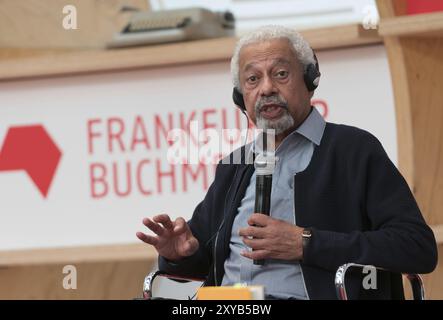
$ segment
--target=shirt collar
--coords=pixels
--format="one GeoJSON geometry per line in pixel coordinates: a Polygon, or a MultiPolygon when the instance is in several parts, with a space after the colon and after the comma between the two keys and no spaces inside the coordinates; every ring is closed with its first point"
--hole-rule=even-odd
{"type": "MultiPolygon", "coordinates": [[[[304,137],[319,147],[326,126],[326,122],[322,116],[315,107],[311,107],[311,111],[308,116],[300,126],[286,137],[285,138],[277,149],[288,139],[289,139],[296,133],[304,137]]],[[[255,151],[255,143],[251,142],[245,146],[245,154],[251,156],[255,151]]]]}
{"type": "Polygon", "coordinates": [[[326,123],[324,119],[314,106],[311,111],[305,121],[294,131],[311,141],[318,146],[319,146],[325,129],[326,123]]]}

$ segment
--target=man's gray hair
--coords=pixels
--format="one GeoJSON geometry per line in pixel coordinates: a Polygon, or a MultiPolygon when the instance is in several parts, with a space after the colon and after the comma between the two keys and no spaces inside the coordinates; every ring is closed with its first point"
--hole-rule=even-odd
{"type": "Polygon", "coordinates": [[[237,43],[231,61],[231,74],[234,86],[241,91],[239,75],[239,56],[242,48],[250,44],[262,42],[276,39],[287,38],[292,45],[297,58],[302,65],[305,71],[309,64],[316,64],[313,51],[307,41],[296,31],[286,27],[274,25],[262,26],[258,29],[241,37],[237,43]]]}

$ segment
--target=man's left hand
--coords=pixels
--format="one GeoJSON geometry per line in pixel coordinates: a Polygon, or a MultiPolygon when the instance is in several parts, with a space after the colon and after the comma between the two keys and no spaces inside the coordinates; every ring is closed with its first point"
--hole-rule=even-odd
{"type": "Polygon", "coordinates": [[[243,242],[254,251],[243,251],[242,256],[255,260],[270,259],[293,260],[301,260],[303,256],[302,237],[303,228],[297,226],[282,220],[275,219],[266,215],[254,212],[248,220],[249,227],[240,229],[238,234],[243,237],[243,242]]]}

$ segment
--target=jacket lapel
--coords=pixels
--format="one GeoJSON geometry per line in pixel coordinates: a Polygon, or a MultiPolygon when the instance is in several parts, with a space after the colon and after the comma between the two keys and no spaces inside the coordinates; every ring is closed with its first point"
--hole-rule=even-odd
{"type": "MultiPolygon", "coordinates": [[[[227,195],[227,201],[225,210],[226,218],[226,222],[221,233],[221,238],[217,250],[218,270],[224,270],[223,265],[229,253],[229,240],[231,236],[233,222],[237,213],[242,199],[249,184],[250,179],[254,171],[254,166],[251,164],[239,164],[236,173],[233,178],[232,184],[229,192],[227,195]]],[[[218,283],[221,283],[223,276],[221,272],[218,275],[218,283]]]]}

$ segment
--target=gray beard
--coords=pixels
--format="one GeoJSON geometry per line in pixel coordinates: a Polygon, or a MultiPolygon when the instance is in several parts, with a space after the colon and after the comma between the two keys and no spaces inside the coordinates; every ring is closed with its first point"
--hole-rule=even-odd
{"type": "Polygon", "coordinates": [[[258,115],[256,119],[256,125],[258,129],[266,130],[267,129],[274,129],[275,131],[275,135],[279,135],[294,126],[294,120],[287,110],[285,110],[283,115],[279,118],[274,120],[270,120],[266,119],[259,114],[258,115]]]}

